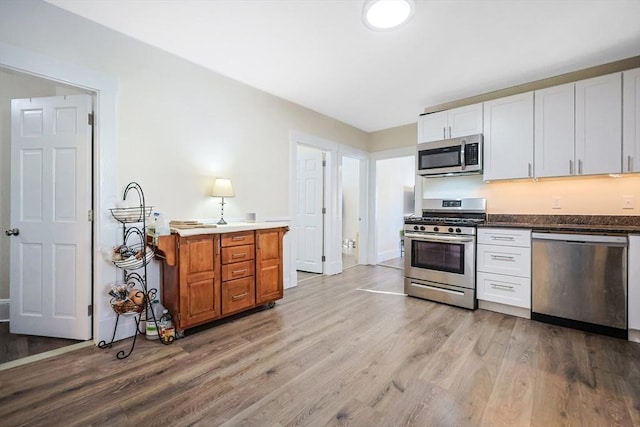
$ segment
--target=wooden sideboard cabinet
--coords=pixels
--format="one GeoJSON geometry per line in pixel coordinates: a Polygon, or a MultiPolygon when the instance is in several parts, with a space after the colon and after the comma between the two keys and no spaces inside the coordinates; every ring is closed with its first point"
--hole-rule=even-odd
{"type": "Polygon", "coordinates": [[[270,306],[283,297],[283,238],[288,229],[287,227],[272,228],[225,233],[201,234],[189,236],[181,236],[174,234],[157,237],[157,255],[161,262],[161,280],[163,305],[170,311],[176,325],[176,329],[180,331],[265,304],[270,306]]]}

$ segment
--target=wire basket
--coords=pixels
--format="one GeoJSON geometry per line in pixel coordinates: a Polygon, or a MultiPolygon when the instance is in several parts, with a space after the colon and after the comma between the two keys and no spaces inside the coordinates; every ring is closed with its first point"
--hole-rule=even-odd
{"type": "Polygon", "coordinates": [[[128,223],[141,222],[145,217],[149,217],[152,211],[153,206],[147,206],[143,208],[141,205],[136,207],[112,208],[110,210],[113,217],[117,220],[122,223],[128,223]]]}
{"type": "Polygon", "coordinates": [[[124,300],[116,299],[112,299],[110,302],[113,310],[117,313],[121,315],[130,315],[130,316],[138,314],[144,309],[144,303],[140,305],[135,304],[132,300],[128,299],[124,300]]]}
{"type": "Polygon", "coordinates": [[[150,247],[146,247],[144,256],[140,258],[136,258],[135,256],[131,256],[125,259],[121,260],[112,260],[113,264],[119,268],[129,270],[134,270],[142,267],[147,264],[153,259],[154,253],[150,247]]]}

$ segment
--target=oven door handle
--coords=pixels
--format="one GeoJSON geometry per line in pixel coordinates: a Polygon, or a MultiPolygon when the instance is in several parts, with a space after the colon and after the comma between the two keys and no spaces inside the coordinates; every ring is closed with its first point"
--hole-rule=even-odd
{"type": "Polygon", "coordinates": [[[405,233],[405,237],[412,239],[437,243],[470,243],[474,241],[473,237],[447,236],[434,236],[419,234],[409,233],[405,233]]]}

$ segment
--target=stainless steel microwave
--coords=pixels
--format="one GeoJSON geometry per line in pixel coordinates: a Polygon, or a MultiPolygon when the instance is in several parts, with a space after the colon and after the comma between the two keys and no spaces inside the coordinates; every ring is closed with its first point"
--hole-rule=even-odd
{"type": "Polygon", "coordinates": [[[463,137],[449,139],[438,141],[423,143],[417,145],[416,165],[416,174],[426,176],[444,176],[470,174],[478,174],[482,172],[483,156],[483,139],[482,134],[476,134],[463,137]]]}

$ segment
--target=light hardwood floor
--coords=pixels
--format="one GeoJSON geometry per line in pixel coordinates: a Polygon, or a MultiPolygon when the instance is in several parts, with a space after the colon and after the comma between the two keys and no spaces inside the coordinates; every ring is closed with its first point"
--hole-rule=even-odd
{"type": "Polygon", "coordinates": [[[640,345],[481,310],[469,311],[396,294],[365,292],[360,288],[402,293],[402,270],[358,265],[337,276],[319,276],[285,292],[285,298],[272,309],[260,310],[190,335],[167,347],[142,339],[129,359],[118,361],[114,355],[127,341],[109,350],[88,348],[55,358],[0,372],[0,422],[1,426],[30,425],[54,426],[91,425],[312,426],[321,425],[386,426],[469,426],[484,425],[545,426],[568,425],[583,426],[640,425],[640,345]]]}

